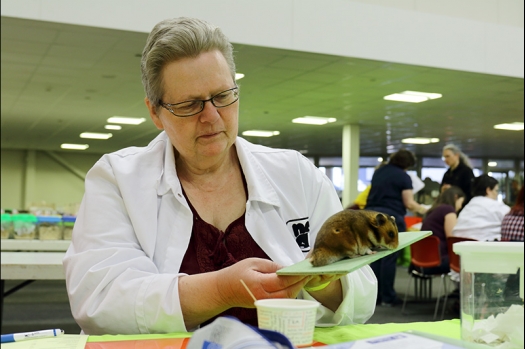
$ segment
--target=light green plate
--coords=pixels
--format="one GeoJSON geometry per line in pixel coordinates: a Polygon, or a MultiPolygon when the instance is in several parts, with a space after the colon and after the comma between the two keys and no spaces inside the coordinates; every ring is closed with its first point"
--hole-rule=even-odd
{"type": "Polygon", "coordinates": [[[308,275],[327,274],[345,274],[349,273],[388,255],[404,248],[409,245],[433,234],[431,231],[419,231],[417,232],[404,232],[399,234],[399,244],[397,249],[393,250],[386,250],[378,251],[376,254],[361,256],[349,259],[344,259],[325,266],[315,267],[307,259],[277,271],[277,275],[300,275],[304,274],[308,275]]]}

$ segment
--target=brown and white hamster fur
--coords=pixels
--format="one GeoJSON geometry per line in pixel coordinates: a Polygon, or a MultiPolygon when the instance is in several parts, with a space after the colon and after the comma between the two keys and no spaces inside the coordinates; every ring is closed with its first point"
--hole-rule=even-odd
{"type": "Polygon", "coordinates": [[[395,222],[395,218],[379,212],[368,210],[351,210],[347,209],[330,216],[322,226],[316,238],[313,251],[310,260],[313,266],[320,266],[327,265],[340,260],[346,257],[352,258],[358,256],[376,253],[376,249],[383,248],[390,249],[394,249],[398,247],[398,230],[395,222]]]}

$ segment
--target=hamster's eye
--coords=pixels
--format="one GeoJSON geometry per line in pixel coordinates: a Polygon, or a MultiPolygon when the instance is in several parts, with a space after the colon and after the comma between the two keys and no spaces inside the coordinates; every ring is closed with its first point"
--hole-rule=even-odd
{"type": "Polygon", "coordinates": [[[395,235],[394,232],[390,231],[388,234],[388,235],[390,238],[394,238],[395,235]]]}

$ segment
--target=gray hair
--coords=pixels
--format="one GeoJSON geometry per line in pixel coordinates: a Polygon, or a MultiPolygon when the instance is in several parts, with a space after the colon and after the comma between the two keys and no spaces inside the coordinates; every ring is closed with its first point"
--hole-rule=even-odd
{"type": "Polygon", "coordinates": [[[448,150],[452,151],[455,155],[459,155],[460,161],[472,169],[474,167],[473,166],[470,160],[467,155],[462,152],[459,148],[459,147],[453,144],[448,144],[443,147],[443,151],[448,150]]]}
{"type": "Polygon", "coordinates": [[[177,60],[190,57],[194,58],[203,53],[217,50],[222,53],[229,67],[234,82],[235,80],[235,64],[233,56],[233,46],[220,28],[202,20],[194,18],[180,17],[172,19],[167,19],[160,22],[153,28],[148,37],[146,44],[142,53],[141,64],[142,81],[147,98],[156,108],[160,106],[159,102],[164,94],[162,70],[167,64],[177,60]]]}

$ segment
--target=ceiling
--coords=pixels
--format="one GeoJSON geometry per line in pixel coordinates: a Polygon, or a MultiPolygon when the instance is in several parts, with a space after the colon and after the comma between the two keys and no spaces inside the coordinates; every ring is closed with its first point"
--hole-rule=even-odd
{"type": "MultiPolygon", "coordinates": [[[[271,48],[234,44],[238,72],[245,74],[245,78],[238,81],[241,88],[239,133],[248,129],[279,130],[281,135],[269,138],[245,137],[253,142],[270,146],[300,150],[307,156],[341,156],[343,124],[356,124],[360,126],[360,156],[387,155],[387,149],[409,148],[419,156],[440,156],[442,147],[447,143],[455,143],[468,155],[475,158],[524,159],[524,132],[493,130],[495,123],[524,121],[524,79],[491,75],[271,48]],[[442,93],[442,98],[416,104],[382,100],[383,96],[406,90],[442,93]],[[291,119],[306,115],[336,117],[338,122],[321,126],[292,124],[291,119]],[[441,142],[428,145],[403,145],[400,140],[407,137],[437,137],[441,142]]],[[[140,55],[148,34],[92,27],[1,17],[1,148],[59,151],[61,143],[89,143],[88,153],[105,153],[129,146],[144,146],[159,132],[149,119],[140,78],[140,55]],[[85,140],[78,138],[81,132],[109,132],[103,128],[108,117],[115,116],[147,117],[147,122],[137,126],[125,126],[108,140],[85,140]]]]}

